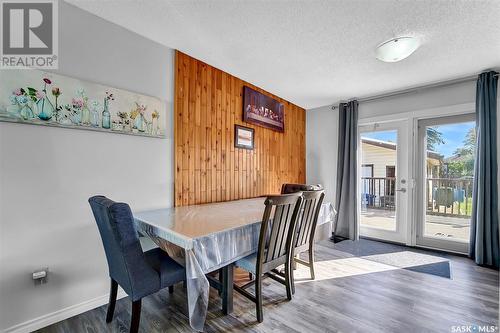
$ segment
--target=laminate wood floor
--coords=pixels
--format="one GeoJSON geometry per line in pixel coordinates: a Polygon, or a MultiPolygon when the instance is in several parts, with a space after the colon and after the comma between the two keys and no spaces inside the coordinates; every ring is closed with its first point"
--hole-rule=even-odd
{"type": "MultiPolygon", "coordinates": [[[[292,301],[287,302],[284,286],[270,279],[265,279],[263,285],[264,307],[264,323],[257,324],[254,304],[236,293],[234,297],[234,313],[227,316],[222,315],[220,300],[215,290],[211,290],[208,315],[205,327],[205,332],[396,332],[452,332],[452,327],[460,325],[479,325],[498,326],[499,306],[499,272],[495,270],[477,266],[469,259],[457,256],[437,254],[430,251],[424,253],[445,258],[451,262],[451,279],[396,267],[336,250],[334,244],[324,240],[316,246],[316,281],[308,280],[308,268],[299,265],[296,275],[297,280],[296,293],[292,301]]],[[[140,332],[193,332],[188,323],[185,291],[180,284],[172,295],[165,290],[143,299],[142,314],[140,332]]],[[[110,325],[105,323],[106,305],[55,324],[38,331],[42,333],[93,332],[128,332],[131,304],[127,297],[117,302],[114,320],[110,325]]],[[[402,253],[408,248],[401,247],[402,253]]]]}

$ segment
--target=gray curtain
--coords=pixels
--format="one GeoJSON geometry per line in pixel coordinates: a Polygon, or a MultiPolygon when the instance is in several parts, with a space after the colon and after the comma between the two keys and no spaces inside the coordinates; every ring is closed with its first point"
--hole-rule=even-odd
{"type": "Polygon", "coordinates": [[[498,206],[497,159],[497,93],[498,73],[492,72],[479,74],[477,83],[476,98],[477,145],[473,191],[472,213],[470,239],[470,255],[478,265],[492,266],[498,268],[500,259],[498,206]]]}
{"type": "Polygon", "coordinates": [[[358,102],[356,100],[346,103],[340,103],[339,108],[338,154],[337,167],[336,205],[337,212],[335,224],[334,240],[348,239],[355,240],[359,240],[358,228],[356,196],[357,170],[357,133],[358,111],[358,102]]]}

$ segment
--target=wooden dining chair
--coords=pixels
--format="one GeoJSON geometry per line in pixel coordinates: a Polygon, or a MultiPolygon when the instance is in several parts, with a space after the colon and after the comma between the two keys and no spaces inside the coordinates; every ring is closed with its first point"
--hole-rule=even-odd
{"type": "MultiPolygon", "coordinates": [[[[319,215],[324,197],[324,191],[305,191],[301,193],[303,198],[302,206],[297,225],[293,248],[293,261],[309,267],[310,271],[311,279],[315,280],[314,265],[314,244],[315,246],[314,238],[319,215]],[[300,254],[308,250],[309,258],[308,263],[300,258],[300,254]]],[[[292,293],[295,293],[295,288],[294,281],[292,281],[292,293]]]]}
{"type": "MultiPolygon", "coordinates": [[[[319,214],[324,197],[323,185],[319,184],[315,185],[301,184],[288,184],[286,183],[282,185],[281,193],[284,194],[298,192],[318,192],[323,194],[319,197],[312,194],[305,194],[304,199],[302,212],[304,212],[307,207],[308,211],[308,214],[300,214],[297,230],[297,236],[294,253],[292,267],[296,269],[296,263],[302,264],[310,268],[311,279],[315,280],[314,267],[314,238],[319,214]],[[300,253],[304,252],[309,250],[309,263],[300,259],[300,253]],[[311,204],[315,205],[311,208],[311,204]]],[[[295,291],[295,286],[293,283],[292,288],[293,294],[295,291]]]]}
{"type": "Polygon", "coordinates": [[[255,303],[258,323],[263,321],[262,296],[262,279],[266,276],[270,277],[286,286],[287,299],[291,301],[292,295],[292,287],[293,275],[291,267],[292,254],[292,243],[298,215],[302,200],[301,192],[284,195],[268,196],[265,201],[265,207],[261,226],[257,252],[237,261],[236,266],[244,269],[253,274],[254,280],[242,286],[234,285],[234,289],[241,294],[255,303]],[[285,273],[283,277],[276,274],[272,271],[281,265],[285,265],[285,273]],[[253,295],[245,289],[255,284],[255,295],[253,295]]]}
{"type": "Polygon", "coordinates": [[[111,283],[109,302],[106,319],[107,324],[112,321],[116,302],[118,285],[126,292],[132,301],[132,312],[130,328],[131,333],[137,332],[139,328],[142,298],[169,286],[169,292],[173,293],[173,285],[186,279],[185,269],[171,258],[161,249],[157,248],[144,252],[141,247],[133,216],[129,206],[125,203],[117,203],[103,196],[94,196],[89,199],[89,203],[93,212],[101,237],[106,255],[111,283]]]}

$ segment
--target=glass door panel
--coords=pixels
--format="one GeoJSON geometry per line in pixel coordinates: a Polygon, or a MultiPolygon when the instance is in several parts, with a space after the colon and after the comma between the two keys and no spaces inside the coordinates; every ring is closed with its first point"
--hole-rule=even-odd
{"type": "Polygon", "coordinates": [[[360,230],[360,236],[405,243],[406,221],[405,216],[407,200],[406,195],[407,173],[407,156],[406,149],[401,149],[402,145],[406,143],[405,136],[401,135],[406,127],[406,122],[392,122],[360,127],[359,142],[359,164],[360,168],[358,185],[360,202],[359,206],[360,230]]]}
{"type": "Polygon", "coordinates": [[[360,222],[361,226],[376,228],[395,231],[396,227],[395,183],[395,171],[397,160],[397,130],[386,131],[366,132],[361,133],[361,156],[362,170],[365,169],[366,171],[361,173],[361,184],[362,188],[361,199],[361,209],[360,222]],[[370,165],[370,171],[369,176],[365,168],[370,165]]]}
{"type": "Polygon", "coordinates": [[[463,253],[467,252],[470,232],[470,224],[472,205],[472,186],[474,174],[475,134],[476,126],[473,114],[429,119],[419,121],[419,154],[421,163],[420,168],[420,177],[418,181],[421,217],[418,222],[417,229],[417,245],[426,246],[463,253]]]}

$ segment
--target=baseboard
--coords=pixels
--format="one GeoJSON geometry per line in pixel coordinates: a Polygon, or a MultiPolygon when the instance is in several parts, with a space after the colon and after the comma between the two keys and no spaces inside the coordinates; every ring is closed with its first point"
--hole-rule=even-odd
{"type": "MultiPolygon", "coordinates": [[[[109,298],[109,294],[108,294],[74,305],[68,307],[39,317],[13,326],[4,330],[3,333],[29,333],[48,326],[85,312],[96,308],[108,303],[109,298]]],[[[120,288],[118,292],[117,299],[127,297],[127,294],[120,288]]]]}

